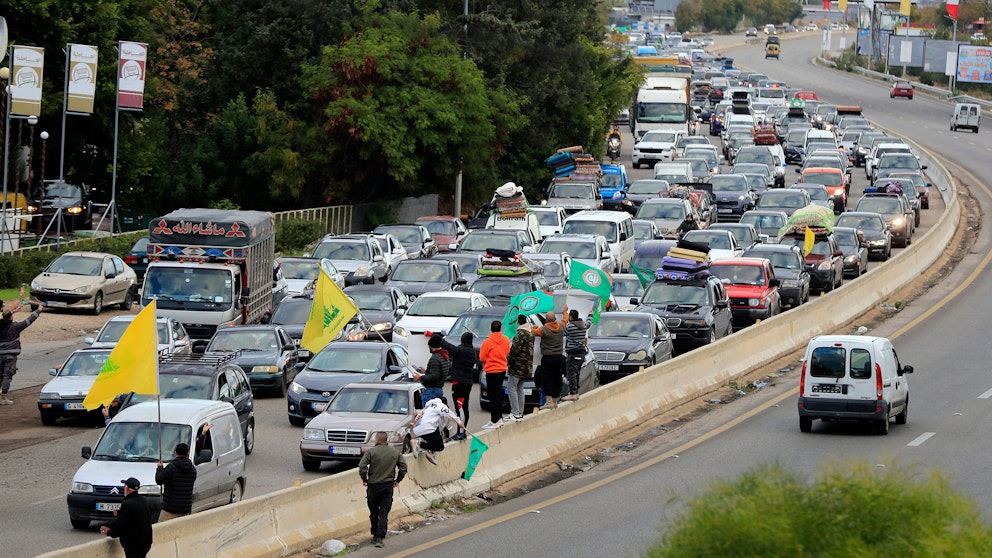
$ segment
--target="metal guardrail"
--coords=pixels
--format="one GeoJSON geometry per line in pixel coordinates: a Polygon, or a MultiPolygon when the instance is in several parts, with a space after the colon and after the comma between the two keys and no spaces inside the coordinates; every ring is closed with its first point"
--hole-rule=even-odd
{"type": "Polygon", "coordinates": [[[323,224],[323,234],[344,234],[350,232],[353,228],[354,206],[348,205],[346,206],[334,206],[294,210],[275,213],[275,221],[277,226],[282,222],[295,219],[318,222],[323,224]]]}
{"type": "MultiPolygon", "coordinates": [[[[882,81],[891,82],[898,80],[905,80],[911,82],[914,89],[944,98],[949,101],[972,103],[981,105],[992,110],[992,101],[977,98],[967,95],[952,95],[949,90],[900,77],[871,70],[858,66],[852,66],[852,70],[860,74],[877,79],[882,81]]],[[[817,63],[837,67],[833,61],[817,57],[817,63]]]]}

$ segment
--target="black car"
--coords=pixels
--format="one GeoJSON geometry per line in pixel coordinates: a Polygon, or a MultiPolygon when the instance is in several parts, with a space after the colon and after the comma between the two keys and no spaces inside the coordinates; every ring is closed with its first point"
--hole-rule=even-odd
{"type": "Polygon", "coordinates": [[[696,279],[678,280],[673,279],[657,280],[648,286],[640,299],[631,299],[631,304],[638,304],[636,311],[654,313],[662,317],[669,331],[673,334],[675,349],[681,352],[712,343],[718,339],[729,335],[733,332],[732,315],[727,292],[720,281],[711,275],[696,279]]]}
{"type": "Polygon", "coordinates": [[[782,305],[793,308],[809,301],[810,291],[810,275],[806,268],[801,248],[795,246],[774,244],[758,244],[746,250],[743,257],[765,258],[771,263],[776,278],[780,279],[779,292],[782,305]]]}
{"type": "Polygon", "coordinates": [[[438,253],[438,246],[429,232],[424,226],[413,224],[408,225],[380,225],[374,229],[373,234],[392,234],[397,238],[406,250],[411,259],[424,258],[429,258],[438,253]]]}
{"type": "MultiPolygon", "coordinates": [[[[843,253],[840,249],[833,234],[817,232],[815,236],[815,240],[811,251],[805,255],[804,261],[811,278],[811,288],[823,292],[828,292],[842,285],[844,276],[843,263],[843,253]]],[[[806,241],[805,234],[799,233],[785,235],[780,241],[780,245],[803,247],[806,241]]]]}
{"type": "Polygon", "coordinates": [[[344,291],[358,307],[359,313],[351,319],[349,329],[349,336],[353,341],[362,338],[372,341],[401,342],[401,338],[406,340],[408,333],[402,328],[397,328],[396,323],[404,314],[411,302],[405,293],[395,287],[388,285],[357,285],[348,287],[344,291]]]}
{"type": "MultiPolygon", "coordinates": [[[[92,229],[92,204],[90,199],[89,190],[85,185],[70,184],[65,182],[57,182],[49,185],[38,191],[38,195],[32,198],[29,208],[29,212],[42,214],[42,219],[35,225],[43,229],[56,217],[60,218],[63,232],[77,230],[92,229]]],[[[52,224],[51,229],[52,234],[56,231],[57,226],[52,224]]]]}
{"type": "Polygon", "coordinates": [[[846,212],[838,216],[835,226],[856,228],[861,231],[869,245],[868,250],[869,258],[885,261],[890,257],[892,241],[891,234],[883,217],[879,213],[865,212],[846,212]]]}
{"type": "Polygon", "coordinates": [[[868,270],[868,249],[869,245],[864,236],[858,229],[846,227],[834,227],[833,231],[838,245],[843,253],[844,260],[843,267],[845,277],[855,278],[867,272],[868,270]]]}
{"type": "Polygon", "coordinates": [[[461,274],[457,264],[451,261],[443,259],[420,259],[400,261],[387,279],[386,285],[396,287],[409,297],[414,298],[428,292],[458,290],[465,290],[468,282],[461,274]]]}
{"type": "Polygon", "coordinates": [[[512,297],[521,294],[538,290],[549,290],[549,282],[542,274],[533,273],[528,275],[510,276],[500,276],[482,275],[473,283],[469,290],[484,295],[494,307],[500,307],[505,308],[509,306],[512,297]]]}
{"type": "Polygon", "coordinates": [[[712,187],[713,194],[716,200],[718,221],[729,221],[738,222],[744,213],[754,208],[756,196],[751,190],[746,177],[741,174],[719,174],[709,178],[708,182],[712,187]]]}
{"type": "Polygon", "coordinates": [[[598,322],[591,326],[588,337],[588,346],[596,357],[602,383],[606,383],[637,372],[642,369],[671,359],[673,349],[671,336],[662,319],[654,313],[640,312],[608,312],[602,314],[598,322]]]}
{"type": "MultiPolygon", "coordinates": [[[[238,415],[241,426],[246,454],[252,453],[254,442],[254,399],[247,375],[234,361],[237,357],[237,352],[223,355],[164,355],[159,358],[159,397],[165,399],[197,399],[225,401],[233,405],[238,415]]],[[[156,396],[130,393],[118,396],[109,407],[110,415],[114,416],[122,409],[141,402],[154,400],[156,396]]]]}
{"type": "Polygon", "coordinates": [[[144,275],[148,265],[147,248],[150,237],[146,235],[138,239],[124,259],[125,263],[135,271],[137,283],[136,284],[140,286],[143,281],[144,275]]]}
{"type": "Polygon", "coordinates": [[[280,325],[260,325],[242,326],[218,329],[206,347],[205,355],[221,355],[233,353],[239,353],[232,363],[241,367],[247,373],[252,390],[268,390],[280,397],[284,395],[288,386],[296,376],[297,347],[293,339],[280,325]]]}
{"type": "Polygon", "coordinates": [[[323,411],[330,400],[339,389],[348,383],[370,381],[393,381],[411,379],[415,370],[409,363],[409,356],[405,349],[398,344],[368,341],[335,341],[328,344],[307,363],[298,365],[300,371],[291,385],[287,397],[287,410],[289,422],[294,425],[300,425],[323,411]]]}

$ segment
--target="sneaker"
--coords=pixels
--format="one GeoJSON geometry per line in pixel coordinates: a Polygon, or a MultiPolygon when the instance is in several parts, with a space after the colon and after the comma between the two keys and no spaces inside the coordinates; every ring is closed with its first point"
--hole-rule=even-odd
{"type": "Polygon", "coordinates": [[[503,417],[502,420],[504,423],[511,422],[515,422],[518,420],[516,416],[517,415],[510,414],[510,415],[503,417]]]}
{"type": "Polygon", "coordinates": [[[501,419],[495,423],[491,422],[486,423],[482,428],[485,429],[496,429],[501,427],[505,424],[504,423],[501,419]]]}
{"type": "Polygon", "coordinates": [[[435,454],[433,451],[429,451],[425,452],[425,457],[428,462],[429,462],[433,465],[437,465],[437,462],[435,454]]]}
{"type": "Polygon", "coordinates": [[[384,540],[385,539],[377,537],[373,539],[373,545],[378,548],[383,548],[384,546],[384,540]]]}
{"type": "Polygon", "coordinates": [[[460,432],[455,434],[452,439],[458,441],[466,440],[468,435],[464,432],[460,432]]]}
{"type": "Polygon", "coordinates": [[[522,414],[516,414],[518,415],[513,415],[514,420],[517,421],[523,421],[524,419],[524,415],[522,414]]]}
{"type": "Polygon", "coordinates": [[[561,399],[564,401],[577,401],[578,399],[578,395],[574,394],[570,394],[565,396],[561,399]]]}
{"type": "Polygon", "coordinates": [[[414,459],[418,458],[422,451],[420,447],[419,441],[415,441],[413,445],[412,452],[414,459]]]}
{"type": "Polygon", "coordinates": [[[3,394],[1,395],[0,396],[0,405],[10,405],[14,403],[14,401],[7,394],[3,394]]]}

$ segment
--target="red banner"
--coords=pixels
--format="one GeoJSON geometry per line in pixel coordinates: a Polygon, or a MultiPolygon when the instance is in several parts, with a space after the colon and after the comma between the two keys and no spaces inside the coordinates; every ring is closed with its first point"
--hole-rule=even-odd
{"type": "Polygon", "coordinates": [[[959,20],[958,19],[958,8],[959,0],[947,0],[946,4],[946,8],[949,18],[955,21],[959,20]]]}
{"type": "Polygon", "coordinates": [[[118,104],[119,108],[141,110],[143,106],[143,93],[147,60],[147,44],[121,41],[119,45],[118,94],[118,104]]]}
{"type": "Polygon", "coordinates": [[[823,3],[823,10],[828,11],[830,10],[830,4],[831,4],[830,0],[824,0],[823,3]]]}

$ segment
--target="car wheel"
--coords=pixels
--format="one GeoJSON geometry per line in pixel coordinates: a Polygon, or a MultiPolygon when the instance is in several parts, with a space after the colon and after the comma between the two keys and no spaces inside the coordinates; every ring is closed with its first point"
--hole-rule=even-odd
{"type": "Polygon", "coordinates": [[[303,426],[304,422],[304,419],[300,417],[289,416],[289,421],[291,425],[298,426],[303,426]]]}
{"type": "Polygon", "coordinates": [[[891,256],[891,245],[888,246],[882,258],[883,261],[887,261],[891,256]]]}
{"type": "Polygon", "coordinates": [[[882,419],[875,422],[874,427],[875,433],[879,435],[887,435],[889,432],[889,419],[886,415],[886,417],[882,419]]]}
{"type": "Polygon", "coordinates": [[[710,329],[709,338],[708,336],[707,344],[711,344],[715,342],[717,338],[716,334],[715,327],[710,329]]]}
{"type": "Polygon", "coordinates": [[[86,519],[70,519],[70,523],[74,529],[87,529],[90,524],[90,520],[86,519]]]}
{"type": "Polygon", "coordinates": [[[254,426],[254,420],[250,420],[247,427],[246,431],[244,435],[244,439],[245,451],[246,455],[250,455],[253,451],[255,439],[254,426]]]}
{"type": "Polygon", "coordinates": [[[125,295],[124,300],[120,303],[120,308],[125,311],[129,311],[131,309],[134,297],[134,286],[130,287],[125,295]]]}
{"type": "Polygon", "coordinates": [[[902,411],[896,415],[895,420],[896,424],[901,425],[906,425],[908,418],[908,397],[902,411]]]}
{"type": "Polygon", "coordinates": [[[98,315],[101,313],[103,306],[103,292],[98,292],[94,298],[94,307],[92,311],[93,315],[98,315]]]}
{"type": "Polygon", "coordinates": [[[807,433],[811,432],[813,419],[810,417],[800,417],[799,421],[800,427],[800,432],[807,433]]]}
{"type": "Polygon", "coordinates": [[[230,496],[229,503],[233,504],[241,501],[243,496],[243,490],[242,481],[238,480],[232,488],[230,496]]]}
{"type": "Polygon", "coordinates": [[[321,463],[322,462],[318,459],[306,457],[302,457],[302,465],[305,471],[312,472],[319,471],[321,463]]]}
{"type": "Polygon", "coordinates": [[[55,425],[58,417],[57,415],[44,413],[40,415],[42,424],[46,426],[50,426],[55,425]]]}

